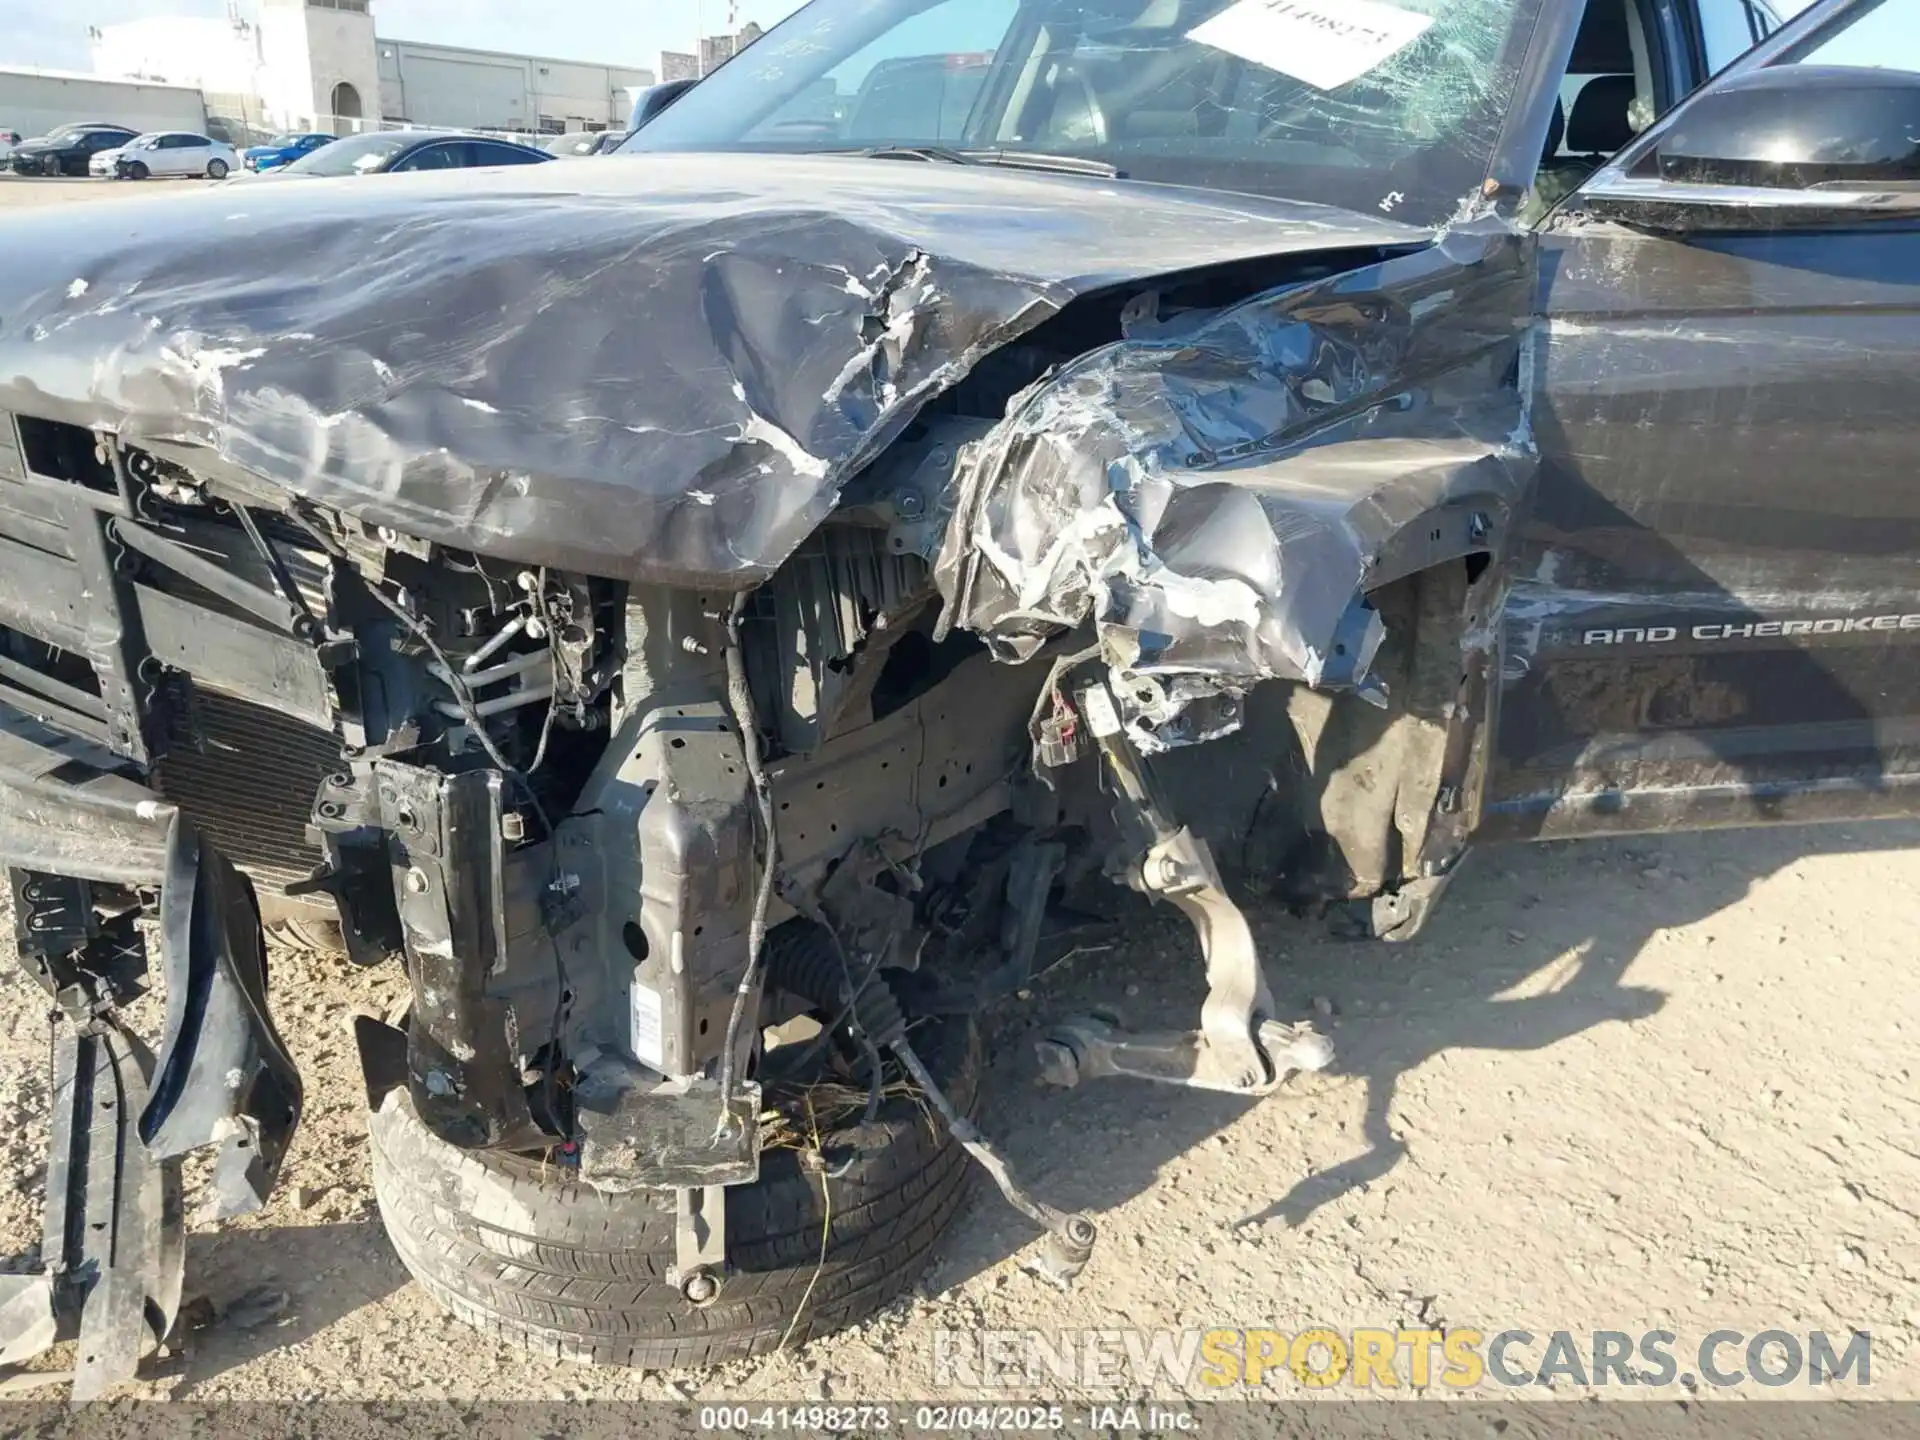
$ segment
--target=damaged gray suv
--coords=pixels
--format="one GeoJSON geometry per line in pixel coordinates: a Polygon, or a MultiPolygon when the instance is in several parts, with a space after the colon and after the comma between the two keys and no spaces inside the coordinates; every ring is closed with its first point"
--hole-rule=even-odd
{"type": "Polygon", "coordinates": [[[378,1198],[398,1253],[433,1296],[490,1333],[554,1355],[642,1366],[710,1364],[856,1321],[911,1285],[980,1167],[1037,1228],[1032,1268],[1061,1285],[1101,1258],[1094,1223],[1032,1194],[973,1123],[981,1015],[1136,892],[1191,919],[1207,999],[1150,1030],[1062,1015],[1038,1057],[1048,1080],[1175,1084],[1255,1098],[1332,1059],[1327,1041],[1274,1005],[1242,904],[1254,893],[1384,940],[1414,934],[1473,846],[1513,839],[1920,813],[1920,485],[1920,0],[1824,0],[1784,28],[1744,0],[817,0],[660,114],[605,163],[279,187],[9,219],[0,291],[0,821],[20,959],[62,1012],[43,1271],[3,1279],[4,1359],[78,1333],[83,1395],[124,1378],[172,1323],[182,1287],[181,1158],[213,1146],[212,1214],[263,1205],[296,1133],[302,1083],[273,1023],[267,940],[277,932],[408,974],[407,1013],[358,1022],[378,1198]],[[152,1052],[123,1013],[150,978],[167,1006],[152,1052]]]}

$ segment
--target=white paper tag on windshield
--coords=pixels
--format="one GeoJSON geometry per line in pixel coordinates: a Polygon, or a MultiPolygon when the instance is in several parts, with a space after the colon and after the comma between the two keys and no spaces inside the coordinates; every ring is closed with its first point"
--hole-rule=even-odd
{"type": "Polygon", "coordinates": [[[1364,75],[1407,46],[1431,27],[1434,18],[1371,0],[1242,0],[1190,32],[1188,38],[1240,57],[1323,90],[1333,90],[1364,75]]]}

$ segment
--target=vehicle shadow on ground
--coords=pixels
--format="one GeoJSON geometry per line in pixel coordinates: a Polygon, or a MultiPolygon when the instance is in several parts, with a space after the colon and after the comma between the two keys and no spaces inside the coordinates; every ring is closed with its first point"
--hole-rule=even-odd
{"type": "Polygon", "coordinates": [[[178,1356],[158,1369],[153,1378],[178,1377],[173,1398],[189,1398],[197,1386],[270,1353],[297,1346],[365,1307],[382,1302],[409,1283],[408,1275],[394,1253],[377,1218],[302,1226],[273,1226],[190,1235],[187,1247],[187,1298],[178,1356]],[[193,1324],[195,1297],[203,1297],[199,1327],[193,1324]],[[285,1295],[284,1309],[266,1297],[277,1290],[285,1295]],[[208,1302],[220,1317],[206,1324],[208,1302]]]}
{"type": "MultiPolygon", "coordinates": [[[[1401,946],[1335,939],[1270,907],[1252,912],[1277,1004],[1284,1014],[1308,1014],[1323,999],[1334,1013],[1314,1017],[1336,1042],[1333,1071],[1293,1082],[1306,1093],[1356,1082],[1366,1090],[1360,1154],[1302,1177],[1249,1170],[1245,1210],[1236,1225],[1302,1225],[1324,1206],[1387,1177],[1410,1152],[1392,1114],[1402,1077],[1445,1052],[1542,1050],[1603,1024],[1643,1021],[1666,1003],[1662,992],[1630,983],[1632,962],[1665,930],[1706,920],[1746,897],[1755,882],[1803,857],[1867,852],[1920,844],[1920,825],[1893,822],[1816,828],[1725,832],[1504,847],[1476,856],[1419,940],[1401,946]]],[[[1050,1203],[1099,1215],[1167,1182],[1167,1167],[1247,1112],[1249,1101],[1110,1079],[1065,1092],[1039,1087],[1030,1050],[1050,1019],[1114,1000],[1134,1023],[1196,1014],[1202,993],[1197,948],[1183,921],[1155,916],[1119,950],[1065,963],[1040,983],[1032,1004],[989,1027],[995,1063],[982,1124],[1004,1144],[1019,1173],[1050,1203]]],[[[936,1279],[943,1288],[961,1283],[1031,1243],[1037,1233],[982,1183],[972,1211],[951,1239],[936,1279]]],[[[1736,972],[1742,958],[1731,951],[1709,963],[1736,972]]]]}

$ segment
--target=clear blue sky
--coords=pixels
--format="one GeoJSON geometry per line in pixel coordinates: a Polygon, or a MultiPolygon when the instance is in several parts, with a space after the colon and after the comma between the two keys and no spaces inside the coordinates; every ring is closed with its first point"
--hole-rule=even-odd
{"type": "MultiPolygon", "coordinates": [[[[700,18],[710,34],[727,29],[728,0],[516,0],[372,0],[377,25],[382,36],[653,68],[662,49],[692,50],[700,18]]],[[[0,0],[0,64],[90,70],[86,28],[153,16],[226,14],[226,0],[0,0]]],[[[754,19],[767,28],[797,8],[801,0],[737,0],[740,24],[754,19]]],[[[242,0],[243,11],[253,12],[254,0],[242,0]]]]}

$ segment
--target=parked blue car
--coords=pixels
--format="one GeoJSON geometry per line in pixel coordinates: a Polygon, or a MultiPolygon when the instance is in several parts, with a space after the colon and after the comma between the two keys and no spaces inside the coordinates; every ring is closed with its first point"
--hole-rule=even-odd
{"type": "Polygon", "coordinates": [[[247,170],[265,171],[289,164],[330,143],[335,137],[325,134],[311,133],[307,134],[277,136],[266,144],[249,148],[242,153],[247,170]]]}

